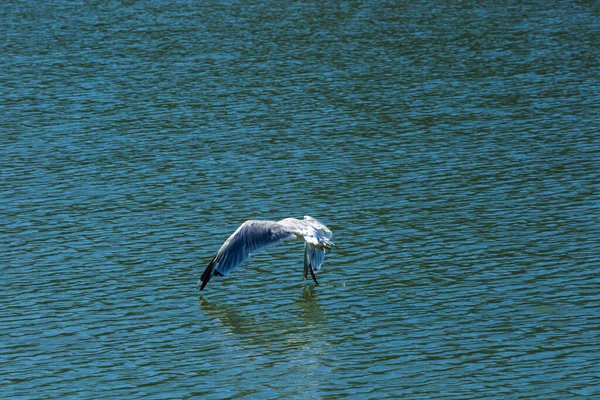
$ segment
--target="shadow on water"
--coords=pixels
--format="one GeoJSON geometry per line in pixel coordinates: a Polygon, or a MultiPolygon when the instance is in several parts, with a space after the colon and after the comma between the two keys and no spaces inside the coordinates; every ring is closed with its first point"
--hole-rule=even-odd
{"type": "Polygon", "coordinates": [[[246,335],[253,332],[253,327],[256,325],[252,319],[242,315],[236,308],[236,306],[224,304],[219,305],[215,302],[211,302],[205,299],[204,296],[200,296],[199,305],[201,312],[217,320],[224,326],[230,329],[232,333],[237,334],[246,335]]]}

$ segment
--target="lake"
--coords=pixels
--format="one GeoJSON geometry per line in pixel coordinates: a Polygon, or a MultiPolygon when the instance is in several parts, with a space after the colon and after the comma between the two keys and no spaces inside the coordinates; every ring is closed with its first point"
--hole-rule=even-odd
{"type": "Polygon", "coordinates": [[[0,210],[2,218],[0,241],[0,385],[6,399],[76,399],[305,398],[586,399],[600,396],[600,177],[600,7],[591,1],[507,2],[284,2],[106,1],[44,3],[24,0],[0,5],[0,210]],[[302,218],[306,214],[319,219],[333,231],[336,247],[326,257],[317,285],[303,278],[302,243],[288,241],[255,255],[227,278],[213,280],[202,293],[195,288],[200,275],[226,238],[246,219],[302,218]]]}

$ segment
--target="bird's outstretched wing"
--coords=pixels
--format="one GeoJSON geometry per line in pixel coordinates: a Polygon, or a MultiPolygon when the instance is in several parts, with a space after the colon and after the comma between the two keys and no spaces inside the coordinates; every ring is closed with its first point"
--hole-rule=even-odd
{"type": "Polygon", "coordinates": [[[243,223],[225,242],[221,247],[202,275],[198,285],[202,291],[213,275],[226,276],[245,261],[251,254],[273,244],[294,236],[292,230],[276,222],[270,221],[260,221],[250,220],[243,223]]]}

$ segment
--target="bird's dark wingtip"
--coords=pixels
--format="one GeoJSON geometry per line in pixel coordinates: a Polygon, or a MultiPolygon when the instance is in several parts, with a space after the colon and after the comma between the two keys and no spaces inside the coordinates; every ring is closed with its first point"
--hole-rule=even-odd
{"type": "Polygon", "coordinates": [[[308,256],[305,251],[304,264],[304,268],[303,275],[305,281],[308,277],[309,264],[310,262],[308,256]]]}
{"type": "Polygon", "coordinates": [[[199,290],[202,291],[204,289],[208,282],[208,280],[204,280],[206,281],[201,281],[201,284],[197,286],[199,286],[199,290]]]}
{"type": "Polygon", "coordinates": [[[210,280],[213,275],[213,269],[215,258],[213,258],[201,276],[200,281],[197,286],[198,287],[199,285],[199,290],[202,291],[206,286],[210,280]]]}
{"type": "Polygon", "coordinates": [[[311,265],[308,266],[310,267],[308,267],[312,278],[317,286],[319,285],[319,284],[316,278],[316,275],[311,265]]]}
{"type": "Polygon", "coordinates": [[[316,275],[311,264],[310,256],[309,255],[307,251],[305,249],[304,258],[304,279],[306,280],[309,272],[316,285],[318,286],[319,284],[316,278],[316,275]]]}

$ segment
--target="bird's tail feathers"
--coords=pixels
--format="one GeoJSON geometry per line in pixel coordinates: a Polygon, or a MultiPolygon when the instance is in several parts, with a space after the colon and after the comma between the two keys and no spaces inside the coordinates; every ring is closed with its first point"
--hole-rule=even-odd
{"type": "Polygon", "coordinates": [[[324,236],[321,236],[321,246],[322,246],[324,250],[328,251],[332,250],[330,249],[335,246],[335,243],[328,238],[324,236]]]}
{"type": "Polygon", "coordinates": [[[317,230],[318,229],[311,228],[309,232],[304,233],[304,240],[310,245],[314,246],[315,248],[322,249],[328,251],[335,245],[328,237],[317,230]]]}

